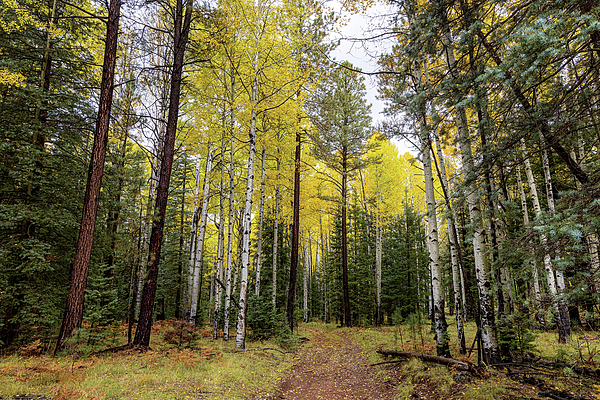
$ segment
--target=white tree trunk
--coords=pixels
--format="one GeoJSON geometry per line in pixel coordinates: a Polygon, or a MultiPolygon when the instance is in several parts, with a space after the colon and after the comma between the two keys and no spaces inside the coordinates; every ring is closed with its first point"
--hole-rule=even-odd
{"type": "MultiPolygon", "coordinates": [[[[561,317],[561,312],[558,300],[558,291],[555,278],[550,254],[547,249],[547,237],[541,232],[540,237],[545,251],[543,260],[548,286],[552,297],[553,305],[556,310],[558,323],[563,325],[564,321],[561,317]]],[[[521,148],[524,161],[524,165],[533,205],[535,214],[539,218],[542,214],[536,187],[524,139],[521,139],[521,148]]],[[[559,341],[563,341],[567,338],[560,336],[564,336],[562,326],[559,326],[559,341]]]]}
{"type": "Polygon", "coordinates": [[[227,244],[227,262],[225,272],[225,282],[224,315],[223,338],[224,341],[228,341],[229,337],[230,313],[231,304],[232,282],[231,280],[233,257],[234,226],[235,198],[235,128],[233,121],[230,127],[231,132],[230,143],[229,187],[229,204],[227,244]]]}
{"type": "Polygon", "coordinates": [[[219,193],[219,219],[217,253],[217,260],[215,274],[213,280],[212,280],[214,288],[214,311],[213,316],[214,320],[213,333],[213,338],[215,341],[218,337],[218,323],[220,316],[221,296],[222,290],[221,285],[223,272],[224,244],[224,231],[225,227],[224,214],[224,194],[225,154],[225,133],[223,133],[221,140],[221,161],[219,193]],[[218,278],[220,282],[216,282],[218,278]]]}
{"type": "Polygon", "coordinates": [[[250,256],[250,241],[252,210],[252,204],[254,176],[254,172],[256,133],[256,124],[257,114],[256,109],[258,85],[258,77],[255,73],[252,89],[252,104],[251,119],[249,135],[249,147],[248,170],[244,212],[242,222],[243,235],[240,272],[241,277],[240,284],[239,308],[237,321],[236,348],[245,349],[246,323],[248,280],[248,275],[250,256]]]}
{"type": "MultiPolygon", "coordinates": [[[[484,359],[488,363],[498,363],[500,360],[493,309],[489,291],[491,284],[489,280],[489,273],[487,263],[484,256],[485,252],[485,234],[482,224],[479,207],[476,196],[478,189],[476,183],[471,183],[467,189],[467,196],[470,218],[473,228],[473,241],[476,277],[480,303],[480,334],[484,359]]],[[[466,110],[460,106],[455,106],[455,120],[457,127],[463,170],[466,178],[474,171],[474,165],[468,129],[466,110]]],[[[444,14],[444,25],[442,29],[442,40],[449,71],[454,78],[458,78],[458,70],[455,58],[452,38],[449,26],[444,14]]]]}
{"type": "Polygon", "coordinates": [[[262,262],[262,244],[263,224],[264,214],[265,192],[265,166],[266,150],[263,145],[262,155],[261,176],[260,205],[259,210],[259,219],[256,257],[257,263],[256,267],[255,290],[255,294],[257,297],[260,296],[260,278],[262,262]]]}
{"type": "MultiPolygon", "coordinates": [[[[519,164],[517,164],[517,182],[520,194],[521,206],[523,213],[524,224],[527,229],[529,229],[530,225],[526,195],[524,189],[521,174],[521,168],[519,164]]],[[[534,307],[540,306],[541,300],[541,294],[537,264],[532,254],[531,253],[530,263],[530,267],[532,272],[533,288],[533,292],[536,303],[534,307]]]]}
{"type": "MultiPolygon", "coordinates": [[[[420,134],[420,150],[422,159],[427,211],[427,243],[429,251],[429,266],[431,281],[431,291],[432,295],[431,304],[431,310],[433,317],[435,327],[437,356],[449,356],[447,325],[445,318],[444,307],[444,295],[441,283],[441,269],[439,263],[439,240],[436,209],[436,204],[433,181],[433,176],[431,162],[431,150],[429,135],[429,129],[426,119],[426,105],[424,100],[418,110],[418,119],[420,134]]],[[[413,71],[416,79],[417,93],[422,92],[423,90],[421,79],[421,64],[417,62],[413,71]]]]}
{"type": "MultiPolygon", "coordinates": [[[[555,270],[558,293],[559,297],[558,301],[559,323],[561,324],[559,327],[559,341],[564,343],[571,334],[570,319],[568,311],[568,307],[565,299],[561,297],[565,289],[565,285],[563,272],[559,270],[555,270]]],[[[542,162],[547,196],[548,208],[551,216],[555,217],[555,206],[553,194],[553,189],[551,176],[545,140],[541,132],[540,133],[540,146],[542,149],[542,162]]]]}
{"type": "Polygon", "coordinates": [[[192,299],[192,292],[195,257],[196,254],[195,249],[197,237],[197,231],[199,215],[199,206],[198,202],[200,182],[200,167],[201,169],[200,156],[196,161],[194,194],[194,204],[193,208],[191,229],[188,267],[187,286],[185,308],[185,317],[186,321],[190,322],[190,310],[192,299]]]}
{"type": "Polygon", "coordinates": [[[198,231],[197,243],[195,247],[196,253],[195,258],[193,280],[191,297],[190,318],[190,323],[195,324],[198,305],[198,298],[201,266],[203,253],[203,247],[206,229],[208,212],[208,204],[210,193],[210,174],[212,170],[212,146],[209,144],[208,154],[206,166],[201,214],[200,219],[200,224],[198,231]]]}
{"type": "Polygon", "coordinates": [[[442,188],[443,190],[446,209],[449,215],[447,220],[448,228],[448,236],[450,248],[452,277],[453,281],[453,289],[455,305],[456,322],[457,330],[457,336],[459,340],[459,345],[461,353],[466,352],[466,346],[464,332],[464,307],[466,303],[461,295],[461,287],[464,286],[461,282],[459,271],[460,269],[459,260],[457,252],[458,240],[456,236],[457,229],[456,228],[454,212],[450,203],[450,199],[448,194],[449,186],[443,153],[440,139],[437,130],[433,130],[433,134],[435,138],[436,146],[436,152],[438,157],[442,188]]]}
{"type": "Polygon", "coordinates": [[[449,352],[448,347],[447,326],[444,313],[444,297],[441,282],[441,269],[439,263],[439,243],[436,210],[436,205],[433,182],[433,177],[431,165],[431,150],[429,145],[428,128],[421,126],[421,150],[423,161],[427,209],[428,241],[430,256],[429,264],[431,276],[432,296],[432,301],[436,334],[437,352],[438,356],[448,356],[449,352]]]}
{"type": "Polygon", "coordinates": [[[279,181],[280,161],[277,157],[277,182],[275,196],[275,215],[273,231],[273,238],[272,261],[272,302],[274,309],[276,305],[277,287],[277,266],[278,244],[279,216],[279,191],[280,193],[279,181]]]}

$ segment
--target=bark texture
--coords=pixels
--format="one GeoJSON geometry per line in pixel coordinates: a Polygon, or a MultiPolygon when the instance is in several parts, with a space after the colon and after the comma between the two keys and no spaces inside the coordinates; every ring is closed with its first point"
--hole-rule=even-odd
{"type": "Polygon", "coordinates": [[[55,352],[62,350],[65,346],[64,340],[72,336],[75,330],[81,327],[83,315],[85,291],[94,236],[94,232],[103,174],[114,86],[113,85],[116,62],[117,47],[121,0],[111,0],[109,9],[101,85],[99,107],[89,168],[80,230],[71,272],[69,292],[62,324],[58,338],[55,352]]]}
{"type": "Polygon", "coordinates": [[[169,186],[173,160],[178,117],[185,49],[187,44],[192,11],[192,1],[188,0],[185,10],[185,18],[182,0],[177,0],[174,28],[174,59],[170,85],[169,108],[161,168],[154,209],[156,214],[153,219],[149,249],[147,277],[143,288],[142,295],[139,320],[133,343],[135,345],[149,346],[151,330],[153,322],[153,312],[161,250],[169,186]]]}

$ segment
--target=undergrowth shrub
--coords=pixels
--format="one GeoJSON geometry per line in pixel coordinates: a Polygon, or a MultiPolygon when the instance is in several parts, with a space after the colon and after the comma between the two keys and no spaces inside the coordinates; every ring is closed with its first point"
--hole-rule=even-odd
{"type": "Polygon", "coordinates": [[[162,333],[163,342],[179,347],[192,347],[192,343],[199,339],[201,335],[198,328],[184,321],[173,320],[171,321],[165,321],[165,329],[162,333]]]}
{"type": "Polygon", "coordinates": [[[94,326],[87,321],[83,321],[82,327],[76,330],[73,336],[65,340],[66,347],[68,348],[70,353],[77,354],[81,356],[85,356],[119,345],[121,340],[121,330],[119,322],[114,322],[108,325],[99,325],[94,326]]]}
{"type": "Polygon", "coordinates": [[[279,315],[274,309],[270,298],[259,296],[249,296],[248,301],[247,325],[250,329],[248,333],[248,339],[253,340],[272,340],[285,347],[292,347],[300,342],[301,338],[292,332],[286,324],[281,322],[279,315]]]}
{"type": "Polygon", "coordinates": [[[500,350],[500,354],[503,361],[511,361],[524,358],[526,353],[534,352],[536,348],[534,344],[535,336],[528,327],[530,318],[525,309],[520,309],[512,315],[503,315],[498,322],[498,342],[500,350]]]}

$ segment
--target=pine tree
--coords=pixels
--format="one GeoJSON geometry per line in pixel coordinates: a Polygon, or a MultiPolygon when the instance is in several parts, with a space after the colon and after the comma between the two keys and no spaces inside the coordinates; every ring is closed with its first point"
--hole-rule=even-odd
{"type": "Polygon", "coordinates": [[[316,128],[316,134],[311,136],[312,148],[316,157],[324,161],[328,167],[337,172],[341,176],[336,182],[340,192],[341,214],[342,281],[344,312],[343,326],[352,326],[348,277],[347,226],[348,178],[351,173],[365,166],[366,162],[363,155],[368,151],[367,141],[371,134],[369,111],[370,107],[364,102],[365,91],[364,78],[357,73],[349,63],[343,63],[338,67],[332,69],[328,77],[319,87],[314,98],[309,105],[309,112],[312,121],[316,128]]]}

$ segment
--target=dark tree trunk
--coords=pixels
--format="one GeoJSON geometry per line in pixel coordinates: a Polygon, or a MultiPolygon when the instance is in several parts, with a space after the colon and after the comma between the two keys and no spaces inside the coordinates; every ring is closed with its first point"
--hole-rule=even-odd
{"type": "Polygon", "coordinates": [[[341,227],[342,264],[343,303],[344,315],[343,326],[352,327],[349,295],[348,272],[347,241],[347,149],[345,145],[342,150],[342,191],[341,196],[342,205],[341,216],[342,220],[341,227]]]}
{"type": "Polygon", "coordinates": [[[71,273],[69,292],[63,320],[55,351],[58,352],[65,347],[64,340],[72,336],[75,330],[81,326],[83,315],[85,288],[86,287],[96,219],[105,158],[113,93],[113,84],[116,60],[117,45],[121,0],[111,0],[107,22],[107,30],[99,106],[96,128],[89,168],[80,230],[71,273]]]}
{"type": "Polygon", "coordinates": [[[171,78],[169,108],[162,160],[154,210],[156,214],[153,218],[149,249],[147,276],[142,292],[139,320],[133,343],[135,345],[149,346],[151,330],[153,319],[153,308],[155,298],[164,224],[173,159],[178,116],[185,48],[187,44],[192,10],[191,0],[186,4],[185,17],[183,22],[183,7],[182,0],[177,0],[177,4],[174,27],[174,60],[171,78]]]}
{"type": "Polygon", "coordinates": [[[299,129],[296,133],[295,163],[294,184],[293,217],[292,228],[292,241],[291,252],[290,273],[287,308],[287,318],[291,331],[294,327],[295,293],[296,289],[297,273],[299,250],[299,219],[300,182],[301,143],[301,135],[299,129]]]}

